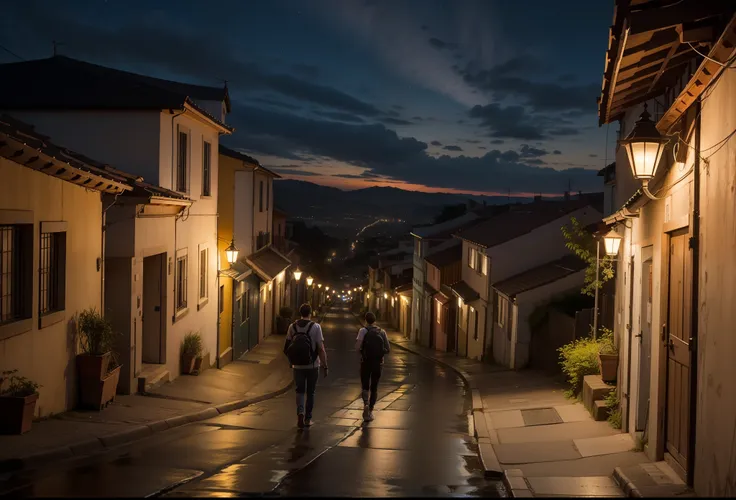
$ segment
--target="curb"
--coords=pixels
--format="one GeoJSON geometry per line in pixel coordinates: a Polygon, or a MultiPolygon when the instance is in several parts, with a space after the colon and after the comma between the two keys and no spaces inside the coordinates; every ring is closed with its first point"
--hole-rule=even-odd
{"type": "Polygon", "coordinates": [[[535,497],[524,477],[522,469],[509,469],[503,472],[503,483],[507,490],[509,496],[514,498],[535,497]]]}
{"type": "Polygon", "coordinates": [[[638,498],[644,498],[640,491],[622,470],[620,467],[615,467],[613,474],[613,479],[624,492],[627,497],[638,498]]]}
{"type": "Polygon", "coordinates": [[[21,458],[13,458],[0,460],[0,473],[19,472],[39,467],[60,460],[85,456],[121,445],[130,443],[166,430],[172,429],[187,424],[207,419],[276,397],[289,391],[294,384],[292,379],[284,388],[256,397],[234,401],[157,421],[152,422],[110,435],[88,439],[64,446],[41,451],[21,458]]]}
{"type": "MultiPolygon", "coordinates": [[[[503,470],[498,460],[490,440],[490,436],[483,412],[483,404],[480,392],[475,384],[471,384],[468,373],[448,363],[441,360],[416,351],[404,345],[388,340],[392,345],[400,349],[411,353],[446,367],[454,371],[463,381],[467,388],[471,391],[472,399],[473,420],[475,432],[475,436],[478,443],[478,455],[484,468],[484,476],[491,478],[500,478],[505,475],[503,470]],[[479,428],[482,430],[478,433],[479,428]]],[[[361,325],[365,326],[358,316],[354,314],[361,325]]]]}

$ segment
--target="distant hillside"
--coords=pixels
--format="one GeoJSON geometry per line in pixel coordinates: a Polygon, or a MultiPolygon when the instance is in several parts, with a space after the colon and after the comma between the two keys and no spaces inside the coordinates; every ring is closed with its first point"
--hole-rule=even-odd
{"type": "MultiPolygon", "coordinates": [[[[509,200],[506,196],[490,197],[441,193],[428,193],[404,190],[392,187],[374,187],[351,191],[344,191],[339,189],[296,180],[278,180],[274,182],[275,200],[277,205],[291,215],[319,219],[338,216],[373,217],[399,218],[414,223],[430,222],[445,205],[464,203],[469,199],[482,203],[493,204],[505,203],[509,200]]],[[[528,201],[528,199],[511,197],[511,201],[528,201]]]]}

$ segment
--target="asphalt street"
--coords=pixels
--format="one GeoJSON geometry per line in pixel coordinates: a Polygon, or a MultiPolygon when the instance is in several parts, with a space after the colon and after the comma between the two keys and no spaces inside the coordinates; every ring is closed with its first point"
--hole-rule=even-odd
{"type": "Polygon", "coordinates": [[[43,470],[0,479],[0,497],[128,497],[168,496],[172,497],[301,496],[506,496],[501,482],[485,478],[470,431],[471,396],[456,373],[412,353],[395,349],[386,357],[374,422],[362,423],[358,353],[353,350],[359,323],[346,309],[333,309],[323,322],[330,372],[326,379],[320,373],[312,428],[297,429],[294,391],[219,417],[176,428],[95,456],[62,462],[43,470]]]}

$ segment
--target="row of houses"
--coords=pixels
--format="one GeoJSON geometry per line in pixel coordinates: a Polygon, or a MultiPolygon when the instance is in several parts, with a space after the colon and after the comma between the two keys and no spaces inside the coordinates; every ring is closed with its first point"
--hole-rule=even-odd
{"type": "Polygon", "coordinates": [[[532,336],[528,318],[535,308],[556,296],[573,293],[578,295],[583,285],[586,264],[570,253],[560,229],[574,218],[585,226],[594,225],[602,218],[603,193],[573,194],[567,193],[563,199],[545,199],[538,195],[533,202],[471,208],[460,217],[438,224],[416,228],[412,231],[413,250],[400,252],[403,259],[398,266],[390,256],[382,253],[369,269],[365,306],[380,312],[381,317],[413,341],[421,345],[472,359],[497,363],[512,368],[521,368],[529,365],[532,336]]]}
{"type": "Polygon", "coordinates": [[[292,305],[293,275],[287,271],[297,258],[285,237],[286,217],[274,209],[273,180],[279,177],[253,158],[219,144],[221,138],[235,132],[226,119],[231,110],[227,88],[217,88],[167,81],[100,66],[62,56],[47,59],[0,65],[0,238],[0,369],[17,371],[41,385],[37,416],[56,414],[74,406],[76,393],[74,319],[78,312],[91,307],[103,311],[120,337],[115,349],[122,367],[118,391],[127,394],[144,389],[155,380],[174,379],[180,372],[180,346],[186,333],[199,332],[205,348],[204,367],[220,367],[238,358],[274,331],[274,318],[282,305],[292,305]]]}

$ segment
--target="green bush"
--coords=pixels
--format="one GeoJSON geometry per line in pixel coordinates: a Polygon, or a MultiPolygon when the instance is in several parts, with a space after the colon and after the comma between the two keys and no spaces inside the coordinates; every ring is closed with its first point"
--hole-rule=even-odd
{"type": "Polygon", "coordinates": [[[19,370],[12,370],[8,371],[3,371],[0,380],[0,396],[5,397],[26,397],[37,393],[40,386],[36,383],[25,377],[15,375],[19,370]],[[3,388],[5,380],[8,380],[8,385],[3,388]]]}
{"type": "Polygon", "coordinates": [[[591,336],[577,339],[559,348],[560,358],[560,363],[563,373],[567,376],[570,387],[566,395],[574,397],[581,393],[584,376],[593,375],[600,373],[598,353],[613,354],[617,352],[614,341],[613,333],[610,329],[602,328],[602,332],[597,339],[593,339],[591,327],[591,336]]]}
{"type": "Polygon", "coordinates": [[[181,355],[187,355],[192,356],[196,358],[201,356],[203,351],[203,346],[202,339],[200,334],[196,332],[188,332],[185,336],[182,342],[181,349],[181,355]]]}
{"type": "Polygon", "coordinates": [[[78,314],[77,321],[77,325],[81,350],[85,354],[98,356],[112,351],[114,347],[116,335],[112,328],[111,324],[94,308],[84,310],[78,314]]]}
{"type": "Polygon", "coordinates": [[[621,429],[622,423],[622,413],[620,405],[620,401],[617,395],[616,389],[614,387],[610,392],[606,398],[605,401],[607,407],[610,410],[608,420],[611,426],[615,429],[621,429]]]}

